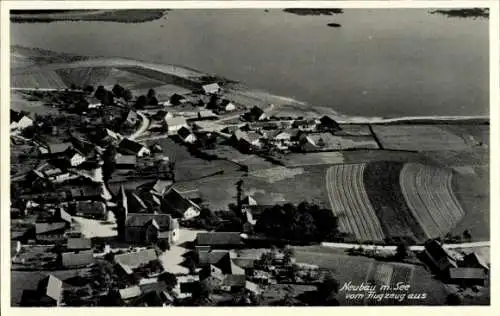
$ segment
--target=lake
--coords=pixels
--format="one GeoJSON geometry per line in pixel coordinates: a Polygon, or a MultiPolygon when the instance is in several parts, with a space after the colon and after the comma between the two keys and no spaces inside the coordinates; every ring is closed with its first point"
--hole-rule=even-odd
{"type": "Polygon", "coordinates": [[[40,48],[83,55],[128,57],[156,62],[178,64],[221,75],[276,94],[295,98],[315,106],[328,107],[346,115],[396,117],[402,116],[457,115],[487,115],[489,106],[489,69],[488,20],[451,18],[420,9],[346,9],[343,14],[332,16],[299,16],[276,10],[251,9],[250,10],[173,10],[164,19],[138,24],[124,24],[112,22],[68,22],[11,24],[11,44],[40,48]],[[327,23],[339,23],[341,27],[328,27],[327,23]]]}

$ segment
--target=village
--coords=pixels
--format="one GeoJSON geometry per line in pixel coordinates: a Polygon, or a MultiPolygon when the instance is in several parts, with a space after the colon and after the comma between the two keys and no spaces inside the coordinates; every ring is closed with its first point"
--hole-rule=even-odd
{"type": "MultiPolygon", "coordinates": [[[[11,221],[12,269],[23,271],[45,271],[35,288],[22,289],[20,306],[192,306],[313,305],[370,304],[367,300],[347,301],[337,297],[342,284],[324,265],[296,258],[307,254],[314,258],[314,244],[333,242],[354,242],[345,258],[367,257],[371,268],[362,276],[377,285],[389,285],[396,281],[409,282],[416,270],[425,271],[427,266],[444,283],[457,284],[465,291],[480,292],[488,283],[489,265],[475,252],[464,254],[445,248],[442,241],[430,238],[416,252],[403,242],[387,251],[381,243],[379,251],[356,246],[356,238],[339,228],[337,215],[305,201],[298,205],[260,205],[253,196],[242,191],[242,181],[237,183],[237,195],[227,212],[210,209],[194,191],[181,191],[175,186],[184,176],[178,169],[183,160],[173,159],[180,147],[199,159],[238,162],[239,171],[248,172],[252,167],[235,158],[251,154],[272,165],[286,166],[287,155],[358,149],[381,149],[382,145],[370,126],[340,124],[326,115],[317,118],[279,117],[266,114],[268,108],[234,100],[221,83],[203,82],[191,91],[159,96],[153,88],[142,95],[135,96],[117,83],[109,90],[101,86],[72,87],[62,90],[41,90],[25,91],[26,97],[55,110],[55,114],[41,115],[11,110],[11,142],[16,154],[11,191],[11,221]],[[271,211],[280,211],[290,215],[276,218],[271,211]],[[290,231],[279,227],[292,220],[290,231]],[[311,227],[318,227],[317,232],[310,232],[311,227]]],[[[449,294],[445,301],[450,304],[460,304],[461,295],[449,294]]],[[[215,176],[225,171],[200,174],[200,178],[215,176]]],[[[189,176],[197,172],[189,167],[189,176]]]]}

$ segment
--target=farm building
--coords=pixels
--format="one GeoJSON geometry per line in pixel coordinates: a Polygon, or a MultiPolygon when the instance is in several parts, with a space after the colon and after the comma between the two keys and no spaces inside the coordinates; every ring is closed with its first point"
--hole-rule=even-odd
{"type": "Polygon", "coordinates": [[[256,106],[255,106],[247,112],[242,115],[242,117],[245,121],[249,122],[253,122],[263,120],[267,117],[263,110],[256,106]]]}
{"type": "Polygon", "coordinates": [[[176,189],[172,187],[167,192],[164,196],[162,204],[162,210],[166,213],[179,215],[184,219],[190,219],[196,217],[200,214],[200,207],[196,204],[183,196],[176,189]]]}
{"type": "Polygon", "coordinates": [[[424,252],[435,268],[437,268],[439,272],[447,274],[451,268],[458,268],[457,263],[453,257],[448,253],[446,249],[443,248],[441,243],[435,239],[431,239],[424,244],[425,248],[424,252]]]}
{"type": "Polygon", "coordinates": [[[247,131],[236,130],[233,134],[230,139],[230,143],[231,142],[241,150],[246,151],[248,151],[253,148],[262,148],[261,135],[257,133],[252,131],[246,132],[247,131]]]}
{"type": "Polygon", "coordinates": [[[78,216],[89,218],[105,220],[107,217],[107,209],[105,203],[98,201],[77,201],[70,204],[70,208],[73,212],[72,213],[78,216]]]}
{"type": "Polygon", "coordinates": [[[126,304],[130,303],[133,300],[138,298],[142,295],[142,291],[138,285],[133,286],[122,289],[119,289],[119,295],[122,301],[126,304]]]}
{"type": "Polygon", "coordinates": [[[300,139],[299,143],[301,151],[306,152],[311,152],[318,151],[325,147],[325,143],[323,138],[320,135],[316,134],[308,134],[310,135],[305,135],[300,139]]]}
{"type": "Polygon", "coordinates": [[[51,274],[39,281],[38,285],[36,290],[25,290],[23,293],[20,305],[26,307],[38,306],[39,307],[56,307],[60,305],[62,299],[63,289],[63,281],[56,277],[51,274]]]}
{"type": "Polygon", "coordinates": [[[449,271],[449,281],[453,283],[459,284],[463,286],[470,286],[477,285],[484,286],[487,279],[487,275],[484,269],[478,268],[472,268],[458,267],[456,268],[451,268],[449,271]]]}
{"type": "Polygon", "coordinates": [[[235,264],[235,259],[233,260],[229,251],[223,250],[211,250],[210,247],[202,247],[196,246],[197,250],[198,264],[202,267],[212,266],[219,270],[223,274],[244,275],[245,273],[244,269],[235,264]]]}
{"type": "Polygon", "coordinates": [[[319,119],[319,123],[316,127],[318,131],[327,132],[336,132],[341,130],[341,129],[338,123],[334,120],[328,116],[325,115],[319,119]]]}
{"type": "Polygon", "coordinates": [[[167,129],[168,133],[175,133],[180,129],[183,127],[187,127],[188,126],[185,118],[184,117],[176,116],[178,117],[165,118],[166,126],[167,124],[167,129]]]}
{"type": "Polygon", "coordinates": [[[74,268],[84,267],[92,263],[94,259],[92,250],[84,250],[82,251],[65,252],[61,254],[61,265],[65,268],[69,269],[74,268]]]}
{"type": "Polygon", "coordinates": [[[225,249],[229,249],[242,246],[243,244],[242,239],[239,232],[208,232],[206,233],[198,233],[196,239],[196,244],[199,246],[208,246],[212,248],[225,249]]]}
{"type": "Polygon", "coordinates": [[[124,236],[124,240],[128,242],[132,242],[135,244],[146,244],[156,243],[162,240],[166,241],[169,244],[174,244],[179,239],[179,226],[177,220],[172,218],[169,214],[137,213],[128,213],[125,223],[124,236]]]}
{"type": "Polygon", "coordinates": [[[135,168],[137,163],[137,159],[135,155],[123,155],[119,153],[115,155],[115,167],[118,169],[133,169],[135,168]]]}
{"type": "Polygon", "coordinates": [[[84,162],[86,161],[86,157],[82,156],[81,154],[77,152],[70,158],[70,164],[73,168],[74,167],[81,165],[84,162]]]}
{"type": "Polygon", "coordinates": [[[202,89],[203,91],[206,95],[215,94],[219,93],[220,89],[220,87],[218,83],[210,83],[212,84],[207,84],[202,86],[202,89]]]}
{"type": "Polygon", "coordinates": [[[244,198],[242,199],[241,204],[247,206],[251,206],[259,204],[257,202],[252,196],[248,195],[244,198]]]}
{"type": "Polygon", "coordinates": [[[41,243],[52,243],[61,242],[65,240],[64,234],[68,223],[62,222],[55,222],[53,223],[36,223],[35,226],[36,240],[41,243]]]}
{"type": "Polygon", "coordinates": [[[132,154],[138,157],[143,157],[151,154],[150,150],[148,148],[141,144],[127,138],[123,138],[119,144],[118,151],[123,154],[127,155],[128,154],[132,154]]]}
{"type": "Polygon", "coordinates": [[[187,128],[185,127],[181,127],[177,132],[178,136],[180,137],[183,142],[191,144],[195,143],[197,140],[196,136],[187,128]]]}
{"type": "Polygon", "coordinates": [[[64,142],[66,143],[59,143],[53,144],[51,143],[47,144],[47,148],[49,153],[54,156],[55,155],[62,155],[69,151],[73,146],[73,144],[69,142],[64,142]]]}

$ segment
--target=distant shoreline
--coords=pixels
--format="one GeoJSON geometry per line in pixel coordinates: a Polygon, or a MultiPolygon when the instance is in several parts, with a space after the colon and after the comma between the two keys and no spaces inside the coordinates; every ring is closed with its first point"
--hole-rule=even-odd
{"type": "Polygon", "coordinates": [[[18,14],[15,10],[11,11],[10,20],[13,23],[47,23],[65,21],[96,21],[107,22],[130,23],[139,23],[153,21],[161,18],[166,15],[167,9],[150,10],[134,9],[135,10],[127,9],[123,10],[20,10],[18,14]]]}

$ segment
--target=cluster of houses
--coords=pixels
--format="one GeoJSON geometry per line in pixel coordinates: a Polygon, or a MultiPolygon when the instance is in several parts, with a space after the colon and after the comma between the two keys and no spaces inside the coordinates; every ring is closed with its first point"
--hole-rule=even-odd
{"type": "Polygon", "coordinates": [[[328,145],[328,141],[333,142],[334,134],[342,129],[336,121],[325,115],[319,119],[309,119],[305,120],[301,119],[289,120],[268,120],[264,112],[259,107],[255,107],[240,117],[248,123],[237,126],[230,126],[221,130],[221,134],[229,139],[234,146],[244,152],[248,152],[253,151],[257,152],[265,150],[274,149],[280,152],[298,151],[305,152],[310,152],[327,150],[335,148],[334,144],[328,145]]]}
{"type": "Polygon", "coordinates": [[[10,112],[10,131],[14,134],[19,132],[28,127],[33,125],[34,123],[34,119],[32,118],[30,113],[20,112],[11,109],[10,112]]]}
{"type": "Polygon", "coordinates": [[[453,253],[443,247],[443,246],[437,239],[431,239],[426,242],[424,252],[427,258],[437,275],[444,280],[448,282],[466,287],[475,285],[484,286],[488,282],[489,276],[489,266],[480,255],[474,252],[468,254],[460,258],[453,253]]]}

